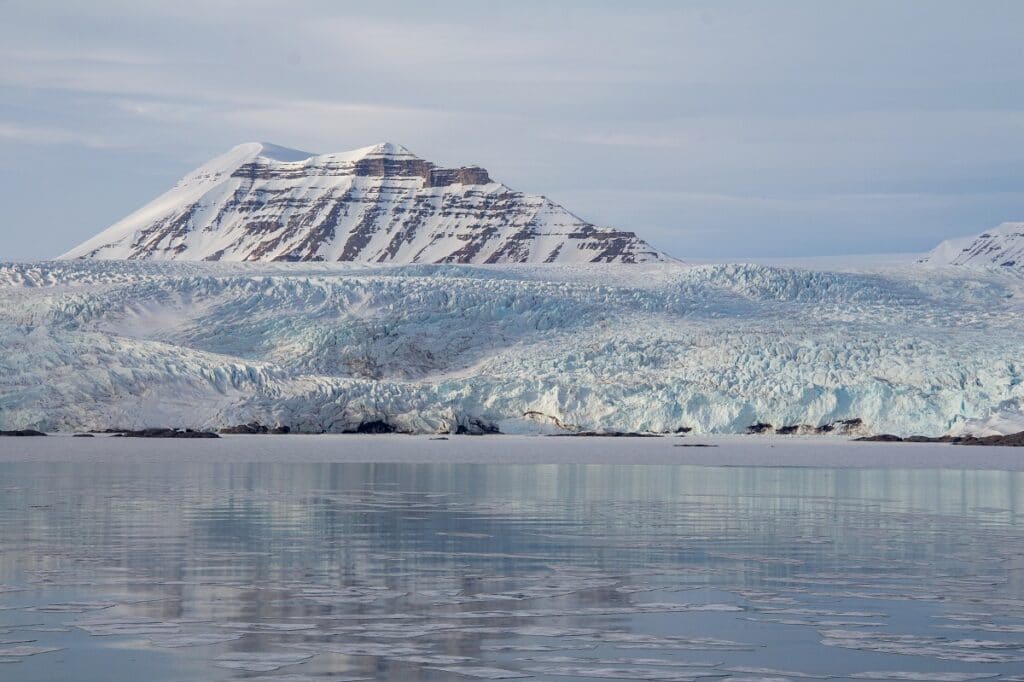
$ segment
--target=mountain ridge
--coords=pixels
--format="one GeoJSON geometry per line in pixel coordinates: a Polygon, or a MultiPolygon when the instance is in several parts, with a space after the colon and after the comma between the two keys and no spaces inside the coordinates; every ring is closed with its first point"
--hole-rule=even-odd
{"type": "Polygon", "coordinates": [[[632,233],[593,225],[544,196],[521,193],[493,180],[481,166],[441,167],[390,141],[345,152],[316,154],[267,143],[243,143],[186,174],[172,189],[59,258],[264,261],[339,261],[397,263],[509,263],[658,262],[671,260],[632,233]]]}
{"type": "Polygon", "coordinates": [[[979,266],[1024,267],[1024,222],[1004,222],[994,228],[973,236],[958,238],[944,241],[922,257],[918,262],[931,265],[960,265],[979,266]]]}

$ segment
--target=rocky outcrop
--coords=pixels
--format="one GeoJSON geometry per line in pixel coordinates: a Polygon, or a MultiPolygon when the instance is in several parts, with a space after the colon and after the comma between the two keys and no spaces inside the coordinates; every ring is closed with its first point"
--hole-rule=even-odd
{"type": "Polygon", "coordinates": [[[920,259],[919,263],[933,265],[1024,267],[1024,222],[1008,222],[975,236],[945,241],[920,259]]]}
{"type": "Polygon", "coordinates": [[[158,428],[146,428],[148,429],[124,431],[113,434],[113,437],[152,438],[207,439],[220,437],[215,433],[190,429],[158,428]]]}
{"type": "Polygon", "coordinates": [[[968,436],[952,440],[953,444],[973,446],[1003,446],[1024,447],[1024,431],[1005,435],[995,435],[979,437],[977,436],[968,436]]]}
{"type": "Polygon", "coordinates": [[[1024,431],[1016,433],[1004,435],[978,436],[971,435],[963,436],[941,436],[937,437],[917,436],[912,436],[904,438],[891,434],[880,434],[854,439],[858,441],[874,442],[929,443],[945,443],[957,445],[978,446],[1003,446],[1024,447],[1024,431]]]}
{"type": "Polygon", "coordinates": [[[453,433],[460,435],[497,435],[502,433],[497,425],[486,420],[474,417],[471,417],[458,420],[453,433]]]}
{"type": "Polygon", "coordinates": [[[363,421],[354,429],[345,430],[344,433],[353,434],[388,434],[397,433],[398,429],[394,425],[382,420],[363,421]]]}
{"type": "Polygon", "coordinates": [[[486,169],[475,166],[470,166],[453,169],[431,168],[428,178],[428,187],[444,187],[455,184],[472,185],[485,185],[492,182],[486,169]]]}
{"type": "Polygon", "coordinates": [[[346,261],[387,263],[635,263],[668,260],[632,232],[596,227],[545,197],[520,193],[492,180],[487,170],[476,166],[445,168],[420,158],[399,145],[387,143],[339,154],[311,155],[266,144],[252,143],[237,147],[188,175],[172,190],[63,256],[67,258],[253,261],[346,261]]]}
{"type": "Polygon", "coordinates": [[[250,423],[221,428],[218,433],[228,435],[252,435],[273,434],[278,435],[289,434],[291,431],[290,427],[286,426],[269,427],[258,422],[250,422],[250,423]]]}
{"type": "Polygon", "coordinates": [[[747,426],[746,434],[766,435],[770,434],[783,435],[855,435],[865,433],[866,429],[864,422],[858,417],[821,424],[817,426],[807,424],[794,424],[777,427],[769,423],[760,422],[747,426]]]}

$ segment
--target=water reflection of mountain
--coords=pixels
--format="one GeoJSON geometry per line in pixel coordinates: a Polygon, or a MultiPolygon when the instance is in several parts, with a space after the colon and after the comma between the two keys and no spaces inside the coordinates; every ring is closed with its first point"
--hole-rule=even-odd
{"type": "MultiPolygon", "coordinates": [[[[304,670],[443,680],[448,673],[481,665],[542,676],[581,672],[598,650],[605,665],[641,666],[637,657],[658,655],[684,677],[710,656],[718,661],[773,656],[750,638],[750,623],[865,628],[887,624],[884,604],[897,599],[929,614],[934,605],[967,602],[1008,618],[1024,617],[1024,591],[1018,571],[999,568],[1024,553],[1024,537],[1017,525],[1024,476],[1016,472],[634,466],[508,466],[457,464],[224,464],[98,465],[2,464],[0,583],[35,586],[40,600],[51,590],[79,604],[51,609],[60,622],[75,622],[88,632],[146,639],[143,648],[212,642],[194,651],[231,670],[255,671],[302,660],[304,670]],[[868,603],[860,608],[836,608],[837,600],[868,603]]],[[[874,656],[891,655],[884,640],[833,637],[822,665],[835,665],[847,649],[874,656]]]]}

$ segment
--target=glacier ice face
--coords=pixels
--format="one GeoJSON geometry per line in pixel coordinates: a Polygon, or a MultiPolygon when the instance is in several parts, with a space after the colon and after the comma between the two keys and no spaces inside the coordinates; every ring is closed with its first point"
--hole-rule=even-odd
{"type": "Polygon", "coordinates": [[[579,430],[741,432],[754,423],[818,425],[860,417],[871,431],[937,435],[973,424],[997,431],[1023,403],[1024,274],[1012,269],[984,270],[904,266],[873,270],[821,271],[751,265],[570,265],[566,266],[378,265],[322,263],[223,263],[77,260],[0,266],[0,428],[73,429],[158,426],[212,428],[256,421],[307,431],[342,431],[374,419],[419,432],[446,431],[476,419],[507,431],[579,430]]]}
{"type": "Polygon", "coordinates": [[[188,174],[171,190],[61,257],[68,258],[241,261],[338,261],[405,263],[653,262],[668,260],[633,233],[598,227],[579,218],[546,197],[522,194],[492,180],[480,167],[442,168],[419,158],[400,145],[384,143],[348,152],[315,155],[264,143],[241,144],[188,174]]]}

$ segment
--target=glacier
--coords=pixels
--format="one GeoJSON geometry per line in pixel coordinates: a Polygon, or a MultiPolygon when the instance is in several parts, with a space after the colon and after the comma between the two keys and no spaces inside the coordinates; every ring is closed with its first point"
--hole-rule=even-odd
{"type": "Polygon", "coordinates": [[[614,431],[741,433],[754,424],[818,426],[858,418],[867,430],[902,435],[1021,430],[1024,399],[1024,275],[1018,269],[894,266],[828,270],[748,264],[514,265],[187,262],[74,260],[0,265],[0,429],[32,428],[53,431],[170,426],[210,429],[255,421],[305,432],[341,432],[378,419],[406,432],[434,433],[493,424],[506,433],[614,431]]]}

